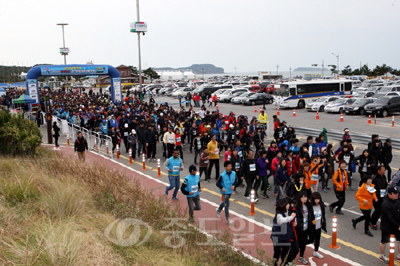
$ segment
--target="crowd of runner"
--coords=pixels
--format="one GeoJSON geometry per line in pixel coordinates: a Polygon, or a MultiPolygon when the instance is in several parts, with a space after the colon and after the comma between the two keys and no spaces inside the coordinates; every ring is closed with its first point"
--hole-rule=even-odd
{"type": "MultiPolygon", "coordinates": [[[[364,231],[366,235],[373,237],[370,229],[377,230],[377,221],[381,219],[380,261],[389,263],[383,252],[391,234],[395,234],[397,241],[400,241],[400,203],[398,196],[400,185],[400,171],[392,177],[390,164],[392,160],[391,139],[380,140],[379,135],[372,135],[371,141],[362,153],[355,155],[349,129],[345,129],[340,145],[337,149],[328,141],[327,130],[323,129],[318,136],[309,136],[304,144],[297,139],[295,130],[276,116],[270,121],[265,111],[252,118],[232,112],[223,115],[216,110],[210,111],[204,106],[194,108],[190,98],[188,106],[180,105],[175,109],[167,103],[156,103],[152,97],[142,103],[137,95],[126,96],[120,104],[112,104],[107,95],[96,93],[79,95],[72,91],[57,90],[48,92],[52,102],[52,113],[62,119],[66,119],[70,123],[110,137],[112,141],[112,152],[115,152],[116,145],[120,145],[122,153],[132,149],[133,160],[144,153],[148,161],[163,157],[170,184],[165,190],[166,196],[173,189],[172,199],[176,201],[179,190],[187,196],[189,209],[189,220],[194,221],[193,211],[201,210],[200,199],[201,182],[215,182],[223,196],[223,201],[216,211],[218,219],[224,208],[226,219],[229,224],[233,223],[229,216],[229,200],[232,194],[242,194],[248,201],[254,188],[256,202],[273,197],[276,210],[271,237],[274,244],[274,259],[292,261],[298,256],[298,261],[304,264],[309,264],[303,255],[307,244],[314,244],[314,257],[324,258],[318,251],[322,229],[326,231],[325,205],[321,193],[333,192],[338,200],[326,207],[329,212],[343,215],[342,209],[346,200],[346,190],[357,190],[356,197],[363,215],[351,221],[354,229],[359,222],[364,221],[364,231]],[[189,165],[189,173],[181,186],[180,177],[184,168],[184,163],[189,165]],[[268,126],[273,127],[272,141],[266,142],[266,130],[268,126]],[[194,153],[193,162],[186,158],[187,153],[194,153]],[[355,182],[355,172],[359,173],[359,182],[355,182]]],[[[75,151],[81,153],[88,149],[86,141],[81,133],[75,143],[75,151]]],[[[53,126],[57,147],[60,130],[56,122],[53,126]]],[[[400,254],[395,259],[400,262],[400,254]]]]}

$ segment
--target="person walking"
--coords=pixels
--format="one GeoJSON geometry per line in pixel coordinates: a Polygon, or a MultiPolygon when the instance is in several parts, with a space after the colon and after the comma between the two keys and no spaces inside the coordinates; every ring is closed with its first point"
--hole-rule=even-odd
{"type": "Polygon", "coordinates": [[[54,131],[53,135],[55,142],[55,148],[53,148],[58,150],[60,149],[58,143],[58,139],[60,135],[59,132],[60,132],[60,128],[58,127],[57,122],[53,122],[53,133],[54,131]]]}
{"type": "MultiPolygon", "coordinates": [[[[390,242],[390,235],[393,234],[398,242],[398,253],[400,253],[400,218],[398,213],[400,213],[399,201],[398,200],[400,190],[396,187],[391,186],[387,190],[387,195],[384,196],[383,202],[381,208],[382,213],[381,220],[381,240],[379,246],[380,253],[379,260],[388,265],[389,261],[385,255],[386,244],[390,242]]],[[[400,261],[400,255],[395,256],[397,261],[400,261]]]]}
{"type": "Polygon", "coordinates": [[[172,127],[168,127],[168,132],[164,133],[163,139],[163,143],[165,143],[167,148],[167,158],[170,158],[173,154],[174,147],[176,143],[176,140],[175,133],[172,132],[172,127]]]}
{"type": "MultiPolygon", "coordinates": [[[[276,204],[276,211],[273,221],[273,225],[271,235],[270,237],[272,241],[274,249],[273,258],[274,262],[274,266],[278,266],[279,257],[281,260],[281,264],[282,266],[285,262],[288,266],[290,261],[287,261],[286,258],[289,254],[289,252],[291,245],[291,241],[294,237],[293,236],[294,232],[292,226],[292,220],[294,220],[296,216],[296,212],[292,212],[289,216],[289,211],[290,205],[287,199],[280,199],[276,204]]],[[[296,222],[293,224],[296,226],[296,222]]]]}
{"type": "Polygon", "coordinates": [[[215,165],[215,171],[216,181],[218,178],[220,173],[218,172],[220,171],[219,158],[220,157],[219,152],[218,142],[216,140],[216,135],[212,134],[211,137],[211,141],[207,143],[207,148],[209,155],[209,162],[208,173],[208,177],[211,178],[212,167],[215,165]]]}
{"type": "Polygon", "coordinates": [[[323,255],[322,255],[318,252],[320,244],[321,234],[321,230],[325,230],[325,234],[327,232],[326,227],[325,206],[324,202],[322,201],[321,194],[318,192],[313,192],[310,197],[310,201],[315,219],[315,223],[313,223],[314,239],[314,249],[313,256],[317,257],[318,258],[323,258],[323,255]]]}
{"type": "Polygon", "coordinates": [[[196,174],[197,170],[196,166],[190,164],[189,169],[189,175],[185,178],[180,190],[187,198],[189,213],[189,221],[194,224],[194,211],[202,210],[201,209],[200,196],[199,192],[200,184],[200,180],[199,175],[196,174]]]}
{"type": "Polygon", "coordinates": [[[145,132],[145,139],[147,155],[148,162],[150,162],[152,157],[153,161],[156,161],[155,157],[156,155],[156,147],[158,136],[157,137],[157,132],[153,129],[153,125],[149,123],[148,128],[145,132]]]}
{"type": "MultiPolygon", "coordinates": [[[[253,151],[249,149],[247,158],[243,161],[242,168],[242,175],[241,179],[246,181],[246,188],[244,196],[246,199],[250,199],[250,195],[251,189],[255,188],[254,187],[255,181],[259,178],[258,173],[258,167],[256,161],[253,156],[253,151]]],[[[257,190],[255,191],[255,202],[259,202],[257,190]]]]}
{"type": "Polygon", "coordinates": [[[387,176],[389,183],[391,180],[391,168],[389,164],[392,162],[393,155],[392,154],[392,150],[391,139],[389,138],[387,138],[384,143],[382,148],[381,157],[381,161],[385,167],[385,168],[388,172],[388,176],[387,176]]]}
{"type": "Polygon", "coordinates": [[[132,157],[134,161],[136,158],[136,147],[137,139],[136,132],[133,128],[128,136],[128,140],[129,146],[132,151],[132,157]]]}
{"type": "Polygon", "coordinates": [[[85,162],[85,151],[88,151],[88,145],[86,140],[83,136],[81,132],[78,132],[77,137],[74,144],[74,148],[75,156],[77,152],[78,153],[78,157],[81,161],[85,162]]]}
{"type": "Polygon", "coordinates": [[[232,171],[232,164],[230,161],[226,161],[224,164],[225,171],[221,174],[216,183],[216,187],[220,188],[220,192],[223,196],[223,201],[220,205],[216,210],[216,214],[218,219],[220,218],[220,214],[223,209],[225,208],[225,216],[228,224],[232,224],[234,221],[230,218],[229,214],[230,198],[237,184],[237,177],[235,171],[232,171]]]}
{"type": "Polygon", "coordinates": [[[172,197],[173,200],[179,200],[176,198],[180,185],[180,172],[183,171],[184,167],[183,162],[179,156],[178,150],[173,150],[173,156],[172,156],[166,160],[164,164],[164,168],[168,171],[168,178],[171,186],[167,186],[165,191],[165,195],[168,195],[169,190],[175,189],[174,190],[172,197]]]}
{"type": "Polygon", "coordinates": [[[264,152],[261,152],[261,156],[257,159],[258,171],[259,180],[258,178],[256,182],[255,188],[256,192],[258,190],[262,181],[262,185],[261,189],[263,192],[263,197],[264,199],[268,199],[269,198],[267,194],[267,189],[269,185],[267,175],[267,168],[269,168],[269,165],[267,157],[266,159],[267,154],[266,151],[262,151],[264,152]]]}
{"type": "Polygon", "coordinates": [[[276,201],[284,197],[283,192],[283,188],[286,183],[290,181],[288,178],[286,165],[286,161],[285,159],[281,159],[279,162],[279,165],[274,176],[274,180],[275,186],[274,193],[276,197],[276,201]]]}
{"type": "Polygon", "coordinates": [[[387,180],[384,174],[385,174],[385,167],[384,165],[380,165],[377,169],[377,174],[373,177],[372,182],[373,186],[374,185],[377,192],[376,193],[378,201],[373,201],[374,211],[371,218],[371,227],[373,230],[377,230],[377,222],[381,216],[381,208],[383,201],[384,198],[386,194],[386,191],[388,184],[387,180]]]}
{"type": "Polygon", "coordinates": [[[343,215],[344,214],[341,210],[345,202],[345,192],[348,188],[348,179],[347,172],[346,168],[347,164],[344,160],[340,161],[339,162],[339,169],[335,171],[332,179],[334,186],[335,194],[337,199],[339,200],[329,205],[329,209],[332,214],[334,210],[337,206],[336,213],[337,214],[343,215]]]}
{"type": "Polygon", "coordinates": [[[210,183],[210,178],[208,175],[208,170],[209,156],[207,148],[204,148],[199,157],[200,175],[200,179],[203,172],[204,172],[205,177],[205,181],[209,183],[210,183]]]}
{"type": "Polygon", "coordinates": [[[373,234],[369,230],[369,225],[371,216],[371,212],[373,204],[373,201],[378,202],[375,191],[376,191],[375,187],[372,183],[372,177],[369,175],[364,175],[362,179],[363,184],[358,190],[355,197],[359,201],[359,205],[360,209],[363,214],[362,216],[356,219],[352,219],[352,224],[354,229],[356,229],[356,224],[364,220],[364,231],[367,236],[373,237],[373,234]]]}

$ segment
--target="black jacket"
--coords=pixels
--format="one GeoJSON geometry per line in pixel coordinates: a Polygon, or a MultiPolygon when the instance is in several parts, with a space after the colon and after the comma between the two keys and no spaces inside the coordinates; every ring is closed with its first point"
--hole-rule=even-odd
{"type": "Polygon", "coordinates": [[[155,131],[153,130],[147,129],[144,134],[145,134],[145,142],[149,144],[155,144],[157,140],[157,136],[155,131]]]}
{"type": "Polygon", "coordinates": [[[360,175],[362,174],[362,170],[366,161],[367,164],[367,174],[371,175],[372,174],[372,170],[376,167],[376,164],[372,156],[365,157],[363,154],[354,158],[353,161],[356,165],[360,164],[361,166],[358,167],[358,171],[360,174],[360,175]],[[370,166],[369,168],[368,166],[369,164],[370,166]]]}
{"type": "MultiPolygon", "coordinates": [[[[296,230],[304,232],[304,222],[303,209],[301,205],[300,206],[296,206],[296,219],[297,223],[296,230]]],[[[306,204],[308,211],[308,217],[307,221],[308,223],[308,227],[307,231],[309,232],[309,236],[311,240],[313,238],[314,226],[312,222],[315,218],[312,207],[308,204],[307,206],[306,204]]]]}
{"type": "Polygon", "coordinates": [[[382,204],[382,202],[384,198],[382,197],[380,197],[380,190],[382,189],[386,190],[388,185],[386,177],[384,176],[385,175],[381,176],[377,174],[373,177],[372,184],[376,185],[375,186],[376,191],[376,195],[378,199],[382,204]]]}
{"type": "Polygon", "coordinates": [[[81,152],[87,150],[88,150],[88,145],[86,139],[84,137],[80,138],[78,137],[75,142],[74,146],[74,150],[75,152],[77,151],[81,152]]]}
{"type": "Polygon", "coordinates": [[[143,127],[138,126],[136,130],[136,134],[138,138],[138,141],[142,142],[140,143],[145,143],[145,133],[146,129],[143,125],[143,127]]]}
{"type": "Polygon", "coordinates": [[[247,158],[243,161],[242,168],[243,175],[245,178],[250,177],[255,177],[257,175],[258,171],[258,164],[257,164],[255,159],[249,159],[247,158]],[[253,165],[251,164],[255,164],[256,167],[255,167],[254,171],[250,171],[250,165],[253,165]]]}
{"type": "Polygon", "coordinates": [[[395,219],[399,217],[400,217],[400,209],[398,204],[396,205],[397,200],[392,200],[387,196],[389,195],[385,195],[381,208],[381,230],[386,232],[389,233],[395,233],[399,232],[398,229],[400,226],[399,219],[395,219]]]}
{"type": "Polygon", "coordinates": [[[392,154],[392,146],[385,143],[383,146],[381,154],[381,162],[387,164],[391,163],[393,157],[392,154]]]}

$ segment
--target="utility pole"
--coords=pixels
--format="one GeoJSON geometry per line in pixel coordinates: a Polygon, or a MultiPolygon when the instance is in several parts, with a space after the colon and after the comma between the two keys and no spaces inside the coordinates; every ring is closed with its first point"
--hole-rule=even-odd
{"type": "MultiPolygon", "coordinates": [[[[63,46],[64,50],[66,48],[65,45],[64,27],[65,26],[69,25],[67,24],[69,23],[59,23],[56,25],[62,26],[62,30],[63,42],[63,46]]],[[[63,53],[62,53],[64,57],[64,65],[66,65],[66,55],[69,54],[65,52],[63,53]]],[[[68,76],[66,76],[66,82],[68,88],[68,76]]]]}
{"type": "MultiPolygon", "coordinates": [[[[140,100],[142,103],[143,99],[142,82],[142,76],[141,59],[141,53],[140,40],[140,36],[141,32],[139,32],[137,33],[138,39],[138,50],[139,68],[139,86],[140,100]]],[[[139,0],[136,0],[137,12],[137,22],[140,22],[139,2],[139,0]]]]}
{"type": "Polygon", "coordinates": [[[276,73],[278,76],[279,65],[275,66],[277,67],[277,73],[276,73]]]}
{"type": "Polygon", "coordinates": [[[340,74],[339,59],[339,55],[337,55],[333,53],[331,54],[337,57],[337,66],[338,76],[340,74]]]}

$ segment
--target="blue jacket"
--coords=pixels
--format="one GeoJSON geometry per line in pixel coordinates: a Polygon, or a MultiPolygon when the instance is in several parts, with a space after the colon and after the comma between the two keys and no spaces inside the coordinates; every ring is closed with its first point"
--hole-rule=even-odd
{"type": "Polygon", "coordinates": [[[195,174],[195,176],[189,174],[185,179],[183,184],[182,187],[184,191],[181,191],[188,197],[196,197],[198,194],[199,196],[199,189],[200,185],[199,181],[200,179],[198,174],[195,174]],[[192,192],[194,192],[193,196],[188,194],[192,192]],[[183,192],[186,191],[187,193],[187,194],[183,192]]]}
{"type": "Polygon", "coordinates": [[[237,185],[236,178],[236,173],[233,171],[231,171],[229,175],[226,171],[227,170],[225,170],[218,179],[216,185],[220,190],[221,194],[232,194],[233,190],[231,190],[231,187],[237,185]],[[222,188],[226,189],[225,190],[225,192],[222,191],[222,188]]]}
{"type": "Polygon", "coordinates": [[[287,169],[285,166],[283,169],[280,167],[278,167],[276,171],[274,179],[275,185],[283,185],[284,183],[289,181],[288,176],[287,169]]]}

